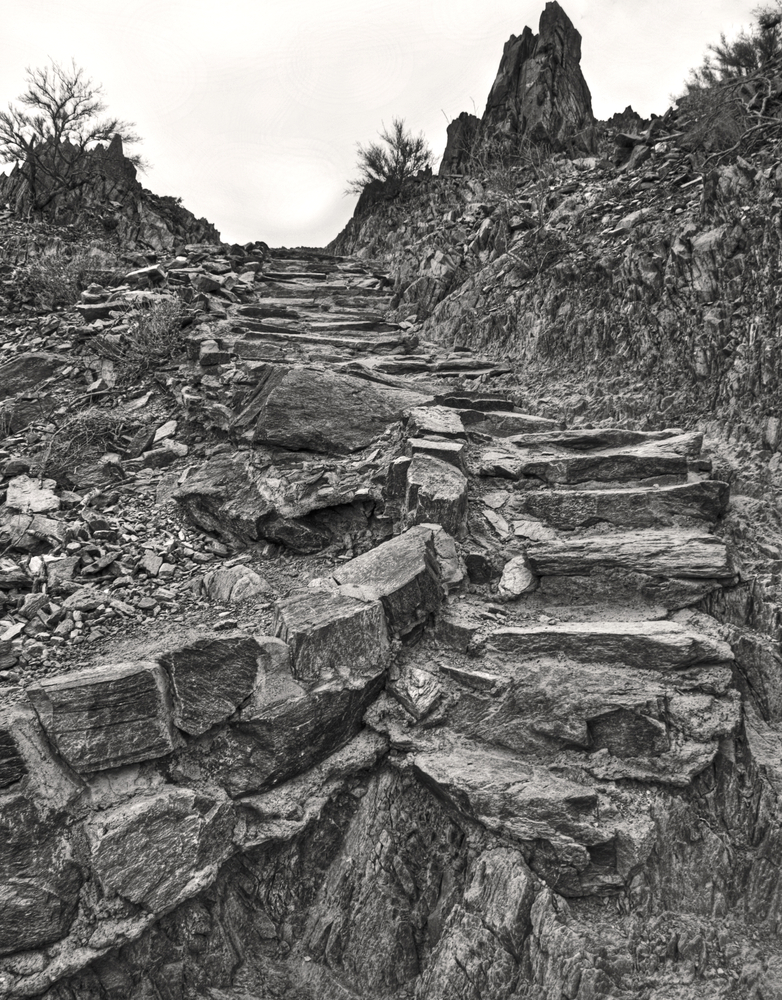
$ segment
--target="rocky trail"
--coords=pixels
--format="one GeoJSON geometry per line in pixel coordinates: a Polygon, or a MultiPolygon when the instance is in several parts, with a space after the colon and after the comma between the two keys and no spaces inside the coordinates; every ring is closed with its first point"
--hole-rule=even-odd
{"type": "Polygon", "coordinates": [[[732,625],[753,589],[723,529],[731,490],[714,478],[697,431],[565,424],[556,413],[525,413],[491,383],[508,368],[468,350],[447,354],[419,340],[411,323],[388,322],[389,280],[378,264],[319,252],[195,246],[129,271],[116,287],[92,285],[75,311],[15,325],[13,357],[0,367],[9,433],[3,443],[0,659],[5,706],[0,721],[1,996],[71,1000],[312,997],[536,998],[776,996],[782,973],[773,960],[780,895],[778,793],[781,783],[777,655],[757,606],[753,627],[732,625]],[[138,390],[117,381],[116,346],[135,314],[176,292],[187,305],[186,354],[138,390]],[[98,403],[118,414],[115,445],[76,468],[71,489],[41,477],[35,434],[56,410],[98,403]]]}

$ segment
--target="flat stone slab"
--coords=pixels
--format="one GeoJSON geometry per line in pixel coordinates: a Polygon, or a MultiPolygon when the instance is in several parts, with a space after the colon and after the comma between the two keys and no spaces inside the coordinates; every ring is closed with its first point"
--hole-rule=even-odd
{"type": "Polygon", "coordinates": [[[566,484],[588,482],[622,482],[667,477],[674,477],[682,481],[686,480],[688,469],[687,456],[661,451],[635,451],[627,449],[614,449],[584,454],[541,454],[528,449],[506,450],[484,449],[479,459],[478,474],[516,479],[531,477],[553,484],[566,484]]]}
{"type": "Polygon", "coordinates": [[[88,772],[121,766],[170,754],[174,748],[169,702],[168,679],[160,664],[149,662],[112,664],[80,671],[44,680],[27,691],[49,738],[62,757],[78,772],[88,772]]]}
{"type": "Polygon", "coordinates": [[[323,681],[335,676],[366,676],[382,672],[387,664],[389,646],[383,607],[377,599],[360,600],[340,592],[318,590],[295,595],[277,603],[275,607],[275,634],[290,646],[293,676],[303,682],[323,681]]]}
{"type": "Polygon", "coordinates": [[[541,490],[518,493],[513,500],[513,510],[545,521],[556,528],[570,530],[602,522],[610,523],[620,527],[634,527],[643,528],[673,524],[675,518],[690,517],[713,522],[723,515],[728,506],[730,490],[728,484],[709,480],[700,482],[678,484],[653,488],[616,489],[583,491],[541,490]]]}
{"type": "Polygon", "coordinates": [[[424,437],[431,434],[460,437],[464,435],[464,427],[457,411],[445,406],[432,406],[428,407],[413,407],[408,414],[408,429],[416,437],[424,437]]]}
{"type": "Polygon", "coordinates": [[[427,438],[410,438],[407,443],[407,449],[412,456],[421,455],[430,456],[452,464],[457,468],[464,470],[465,442],[448,440],[427,438]]]}
{"type": "Polygon", "coordinates": [[[679,436],[683,433],[679,428],[648,432],[619,428],[590,428],[586,429],[558,430],[515,435],[511,440],[520,447],[537,448],[549,446],[577,451],[588,451],[596,449],[617,448],[628,446],[660,442],[679,436]]]}
{"type": "Polygon", "coordinates": [[[403,635],[425,622],[443,603],[443,592],[432,527],[418,525],[347,563],[333,574],[337,583],[357,586],[382,601],[389,627],[396,634],[403,635]]]}
{"type": "Polygon", "coordinates": [[[736,574],[725,543],[714,535],[679,532],[672,530],[645,530],[632,533],[620,533],[532,543],[527,547],[527,556],[532,570],[539,576],[562,576],[587,574],[596,567],[616,567],[654,576],[701,580],[728,580],[736,574]]]}
{"type": "Polygon", "coordinates": [[[630,667],[663,671],[683,669],[701,663],[726,663],[734,660],[730,645],[671,621],[611,621],[600,622],[566,623],[525,627],[512,627],[495,630],[487,639],[489,645],[500,652],[525,657],[566,657],[577,661],[609,663],[630,667]]]}
{"type": "Polygon", "coordinates": [[[558,425],[557,421],[533,415],[504,410],[484,411],[475,410],[470,413],[466,411],[460,411],[463,423],[469,430],[491,435],[497,437],[508,437],[519,434],[557,429],[558,425]]]}
{"type": "Polygon", "coordinates": [[[25,514],[45,513],[60,510],[60,501],[54,491],[57,483],[53,480],[43,480],[33,479],[25,475],[14,477],[8,484],[6,500],[7,507],[25,514]]]}
{"type": "Polygon", "coordinates": [[[304,366],[270,365],[261,375],[258,387],[236,419],[236,427],[254,427],[254,440],[297,450],[303,449],[329,453],[344,453],[364,448],[391,423],[401,420],[403,413],[411,407],[425,403],[431,398],[421,393],[396,389],[330,370],[304,366]]]}
{"type": "Polygon", "coordinates": [[[438,458],[418,453],[414,456],[407,472],[406,504],[407,508],[406,520],[408,524],[438,523],[452,536],[461,537],[465,532],[468,501],[468,481],[464,474],[453,465],[438,458]]]}

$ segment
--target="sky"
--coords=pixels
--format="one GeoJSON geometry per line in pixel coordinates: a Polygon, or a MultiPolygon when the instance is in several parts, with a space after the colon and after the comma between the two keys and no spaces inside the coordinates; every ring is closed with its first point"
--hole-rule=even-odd
{"type": "MultiPolygon", "coordinates": [[[[24,90],[26,68],[74,59],[102,89],[110,114],[134,122],[143,142],[135,148],[150,164],[139,180],[156,194],[180,196],[188,209],[214,223],[227,243],[261,239],[273,246],[322,246],[335,237],[351,216],[357,198],[344,192],[356,172],[357,144],[376,140],[379,128],[400,116],[412,131],[425,133],[437,164],[445,147],[447,123],[464,110],[481,116],[507,40],[528,25],[536,31],[545,0],[105,0],[0,0],[0,106],[4,107],[24,90]]],[[[582,37],[582,69],[591,91],[595,116],[603,119],[631,104],[643,117],[664,112],[681,88],[690,68],[700,64],[708,45],[749,25],[758,0],[560,0],[582,37]]]]}

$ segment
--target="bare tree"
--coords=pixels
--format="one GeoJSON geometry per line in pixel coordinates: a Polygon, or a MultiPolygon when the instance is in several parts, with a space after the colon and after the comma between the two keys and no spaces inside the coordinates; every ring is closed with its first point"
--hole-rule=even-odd
{"type": "Polygon", "coordinates": [[[403,119],[393,118],[391,128],[384,127],[379,133],[381,142],[372,142],[365,146],[358,144],[358,177],[349,183],[347,193],[361,193],[368,184],[374,181],[394,181],[401,183],[431,163],[432,154],[422,132],[415,136],[406,127],[403,119]]]}
{"type": "MultiPolygon", "coordinates": [[[[67,67],[53,60],[45,67],[27,70],[27,89],[18,99],[18,104],[9,104],[8,111],[0,111],[0,161],[17,163],[27,182],[32,212],[41,212],[61,193],[74,190],[84,183],[83,164],[88,151],[99,143],[109,141],[116,135],[129,144],[141,141],[133,131],[133,124],[111,117],[104,117],[106,111],[102,87],[93,83],[73,60],[67,67]]],[[[128,157],[135,166],[142,166],[141,157],[135,155],[128,157]]]]}

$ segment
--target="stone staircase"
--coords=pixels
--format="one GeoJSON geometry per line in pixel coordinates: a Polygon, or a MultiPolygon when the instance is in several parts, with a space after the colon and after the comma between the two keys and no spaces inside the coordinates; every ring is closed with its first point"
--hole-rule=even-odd
{"type": "MultiPolygon", "coordinates": [[[[98,960],[119,971],[133,959],[116,954],[117,946],[140,939],[200,894],[223,892],[232,858],[285,843],[293,852],[341,795],[370,803],[383,787],[401,811],[377,843],[368,832],[378,820],[363,804],[345,809],[304,904],[265,917],[274,947],[247,960],[261,978],[272,966],[303,996],[386,996],[507,998],[518,988],[585,1000],[637,988],[632,896],[661,877],[663,815],[703,795],[720,757],[732,757],[743,714],[733,680],[734,655],[715,621],[696,608],[741,580],[735,558],[716,532],[729,501],[727,484],[712,481],[697,432],[562,427],[538,415],[522,413],[502,395],[452,384],[445,374],[482,375],[502,367],[465,353],[444,360],[415,347],[409,330],[382,318],[390,302],[387,278],[370,264],[308,251],[272,251],[257,301],[230,303],[213,336],[194,335],[204,369],[212,368],[215,351],[243,364],[258,385],[237,410],[236,425],[259,448],[279,449],[255,486],[278,482],[283,452],[296,455],[301,476],[323,467],[323,454],[348,454],[359,483],[318,507],[319,515],[354,504],[374,504],[374,546],[307,581],[307,556],[299,556],[304,587],[276,603],[273,634],[151,635],[143,660],[112,663],[44,679],[1,721],[0,762],[6,827],[21,808],[35,814],[43,832],[36,847],[11,840],[0,852],[0,867],[21,887],[6,898],[0,955],[28,954],[24,962],[0,959],[0,996],[106,997],[68,979],[98,960]],[[450,817],[455,875],[401,861],[416,830],[403,817],[415,797],[450,817]],[[553,944],[540,928],[565,898],[573,909],[568,934],[594,936],[568,992],[542,956],[553,944]],[[504,925],[491,900],[515,884],[513,927],[504,925]],[[375,893],[383,850],[395,856],[375,893]],[[588,910],[614,898],[616,910],[588,910]]],[[[193,513],[203,484],[181,488],[180,502],[193,513]]],[[[670,983],[648,997],[691,996],[670,983]]],[[[280,527],[258,518],[256,542],[280,527]]],[[[211,931],[228,933],[216,906],[211,931]]],[[[210,528],[220,531],[220,508],[212,506],[210,528]]]]}

